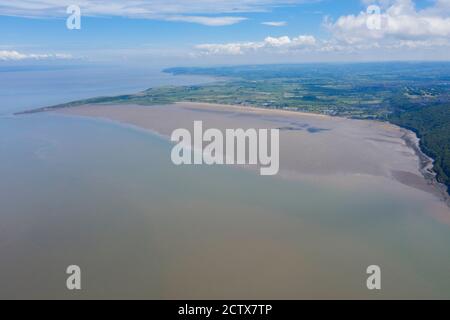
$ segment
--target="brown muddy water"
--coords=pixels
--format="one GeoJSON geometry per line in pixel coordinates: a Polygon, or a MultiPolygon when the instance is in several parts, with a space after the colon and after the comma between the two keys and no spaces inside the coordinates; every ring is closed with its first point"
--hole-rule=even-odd
{"type": "MultiPolygon", "coordinates": [[[[282,120],[279,115],[248,116],[235,111],[230,115],[188,109],[168,122],[187,126],[192,117],[204,119],[211,127],[244,120],[249,125],[283,127],[303,124],[324,130],[284,130],[281,146],[281,170],[289,178],[260,176],[251,170],[213,166],[174,166],[170,160],[171,145],[163,137],[135,128],[101,120],[50,114],[39,114],[1,119],[0,134],[0,283],[0,298],[112,298],[175,299],[220,298],[246,299],[361,298],[450,298],[450,226],[448,222],[448,207],[432,192],[396,180],[391,171],[395,169],[417,175],[417,160],[392,128],[382,129],[377,125],[324,118],[301,118],[293,124],[275,124],[282,120]],[[82,291],[67,291],[65,268],[74,263],[82,269],[82,291]],[[382,291],[369,291],[366,287],[366,267],[375,264],[382,269],[382,291]],[[14,141],[3,133],[17,131],[14,141]]],[[[129,119],[117,118],[103,109],[97,116],[138,125],[129,119]]],[[[158,117],[139,112],[140,117],[158,117]]],[[[170,125],[162,127],[169,133],[170,125]]]]}

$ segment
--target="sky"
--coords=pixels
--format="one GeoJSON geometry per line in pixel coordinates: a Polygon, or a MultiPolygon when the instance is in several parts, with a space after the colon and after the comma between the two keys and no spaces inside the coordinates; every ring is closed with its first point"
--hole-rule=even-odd
{"type": "Polygon", "coordinates": [[[141,64],[160,66],[259,63],[386,61],[397,60],[450,60],[450,0],[126,0],[13,0],[0,0],[0,64],[61,63],[78,63],[83,62],[141,64]],[[80,8],[80,29],[69,29],[66,22],[76,22],[67,10],[71,5],[80,8]]]}

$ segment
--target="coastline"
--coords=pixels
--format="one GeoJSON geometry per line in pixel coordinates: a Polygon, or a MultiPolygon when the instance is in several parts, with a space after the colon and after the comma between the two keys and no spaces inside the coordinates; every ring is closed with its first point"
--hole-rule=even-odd
{"type": "Polygon", "coordinates": [[[397,126],[403,130],[404,134],[402,138],[409,147],[413,149],[419,159],[419,169],[425,179],[435,188],[440,192],[443,201],[450,207],[450,191],[445,184],[441,183],[437,180],[437,175],[434,169],[434,159],[430,157],[421,149],[420,144],[420,140],[415,132],[409,129],[390,123],[393,125],[397,126]]]}
{"type": "MultiPolygon", "coordinates": [[[[202,106],[208,108],[225,108],[239,112],[248,112],[257,114],[278,115],[287,115],[308,117],[314,119],[345,119],[349,120],[379,123],[383,123],[397,128],[404,133],[401,138],[408,147],[413,150],[418,159],[418,169],[422,176],[432,188],[436,190],[436,195],[450,207],[450,191],[445,184],[440,183],[437,179],[437,175],[434,169],[434,159],[425,154],[420,145],[420,140],[415,132],[407,128],[402,127],[394,123],[387,121],[368,119],[353,119],[348,117],[331,115],[327,115],[319,113],[305,112],[292,110],[268,108],[258,106],[221,104],[200,102],[184,101],[179,101],[169,105],[183,105],[202,106]]],[[[15,116],[29,114],[44,112],[53,112],[60,113],[70,109],[81,107],[86,105],[97,106],[106,106],[111,105],[106,102],[102,103],[80,104],[77,102],[70,102],[65,104],[22,111],[14,114],[15,116]]],[[[160,137],[167,138],[167,136],[149,128],[144,128],[138,125],[128,123],[127,121],[122,121],[112,120],[112,121],[127,125],[159,135],[160,137]]],[[[151,108],[153,105],[147,106],[141,105],[139,106],[151,108]]],[[[92,98],[87,101],[94,101],[98,98],[92,98]]],[[[126,105],[133,106],[133,104],[119,104],[124,106],[126,105]]],[[[104,120],[111,120],[105,117],[104,120]]]]}
{"type": "MultiPolygon", "coordinates": [[[[354,120],[379,122],[388,124],[401,129],[404,133],[402,139],[408,147],[414,151],[419,161],[419,170],[426,181],[436,189],[439,195],[446,204],[450,207],[450,189],[445,184],[441,183],[437,180],[437,175],[434,169],[434,165],[435,159],[427,155],[422,149],[420,145],[420,139],[414,131],[408,128],[403,127],[388,121],[389,120],[384,121],[369,119],[352,119],[354,120]]],[[[245,109],[246,110],[260,111],[262,110],[270,112],[282,112],[286,114],[292,114],[306,116],[329,118],[336,118],[351,119],[347,117],[328,115],[316,113],[279,109],[273,109],[256,106],[243,106],[219,104],[215,104],[198,102],[194,104],[214,106],[225,106],[239,110],[245,109]]],[[[176,103],[193,103],[191,102],[181,101],[176,103]]]]}
{"type": "MultiPolygon", "coordinates": [[[[418,158],[419,162],[418,167],[424,179],[432,186],[436,189],[442,201],[444,201],[450,208],[450,189],[445,184],[441,183],[437,180],[437,175],[434,169],[434,165],[435,159],[427,155],[422,149],[420,145],[420,139],[414,131],[408,128],[403,127],[388,121],[389,120],[384,121],[369,119],[354,119],[352,120],[365,121],[370,121],[386,123],[400,129],[404,132],[402,139],[408,147],[412,149],[418,158]]],[[[222,104],[215,104],[200,102],[194,102],[199,105],[220,106],[225,106],[239,110],[251,110],[261,112],[261,110],[274,113],[281,112],[287,114],[327,118],[334,118],[351,119],[347,117],[328,115],[316,113],[279,109],[273,109],[256,106],[242,106],[222,104]]],[[[181,101],[176,103],[193,103],[191,102],[181,101]]]]}
{"type": "MultiPolygon", "coordinates": [[[[437,182],[434,172],[432,171],[433,161],[420,150],[419,141],[414,132],[391,123],[374,120],[359,120],[327,115],[276,109],[269,109],[258,107],[236,106],[214,104],[186,102],[179,102],[174,104],[150,106],[134,105],[117,105],[97,104],[49,110],[59,114],[72,115],[91,118],[100,118],[112,122],[146,131],[166,139],[170,136],[173,128],[189,127],[189,119],[221,120],[215,126],[227,124],[233,126],[236,122],[252,127],[265,126],[275,128],[285,124],[281,119],[288,120],[292,122],[301,121],[305,123],[312,123],[318,126],[335,124],[339,127],[349,127],[345,130],[361,130],[370,136],[376,133],[381,139],[377,142],[376,135],[366,141],[360,137],[359,147],[348,149],[344,142],[343,148],[353,155],[348,158],[343,158],[344,150],[340,150],[336,157],[313,147],[316,142],[303,142],[301,137],[307,133],[296,128],[292,131],[286,129],[283,134],[290,136],[290,145],[295,145],[313,149],[311,153],[316,153],[322,158],[331,159],[329,164],[318,169],[310,163],[303,164],[304,155],[298,155],[299,151],[289,151],[294,154],[284,154],[285,158],[293,158],[285,162],[286,171],[290,170],[301,175],[310,174],[326,175],[329,170],[333,174],[342,169],[344,173],[360,175],[368,174],[373,176],[382,175],[414,188],[430,193],[444,202],[450,207],[450,202],[444,186],[437,182]],[[361,164],[352,158],[370,157],[363,150],[374,147],[379,151],[367,150],[374,158],[365,161],[385,163],[391,162],[382,168],[361,169],[361,164]],[[398,149],[414,158],[399,160],[398,149]],[[396,167],[388,167],[396,161],[396,167]],[[355,154],[352,150],[361,150],[355,154]],[[381,152],[382,156],[376,153],[381,152]]],[[[325,133],[311,134],[315,139],[324,136],[321,149],[335,148],[334,134],[325,133]]],[[[359,136],[359,131],[352,133],[353,139],[359,136]]],[[[349,132],[343,137],[349,139],[349,132]]]]}

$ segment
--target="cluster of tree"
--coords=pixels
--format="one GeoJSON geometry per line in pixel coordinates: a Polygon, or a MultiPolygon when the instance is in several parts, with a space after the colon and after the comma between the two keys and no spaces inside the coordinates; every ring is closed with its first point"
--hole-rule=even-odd
{"type": "Polygon", "coordinates": [[[393,114],[389,117],[389,121],[416,132],[421,141],[421,149],[430,156],[435,159],[435,169],[439,181],[450,187],[450,103],[439,103],[425,106],[419,104],[414,108],[411,107],[404,111],[399,111],[393,114]]]}

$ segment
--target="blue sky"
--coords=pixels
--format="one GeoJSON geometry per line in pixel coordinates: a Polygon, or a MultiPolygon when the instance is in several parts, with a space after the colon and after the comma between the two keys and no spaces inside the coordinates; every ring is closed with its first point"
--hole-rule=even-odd
{"type": "Polygon", "coordinates": [[[63,60],[107,62],[148,63],[156,65],[207,64],[224,64],[258,62],[350,61],[361,60],[448,60],[450,32],[450,0],[382,0],[378,1],[358,0],[319,0],[315,1],[295,0],[214,0],[184,0],[85,1],[65,1],[47,0],[25,1],[0,1],[0,63],[13,62],[31,62],[63,60]],[[66,29],[67,5],[78,3],[82,13],[80,30],[66,29]],[[368,5],[378,5],[381,28],[376,30],[367,29],[368,5]]]}

